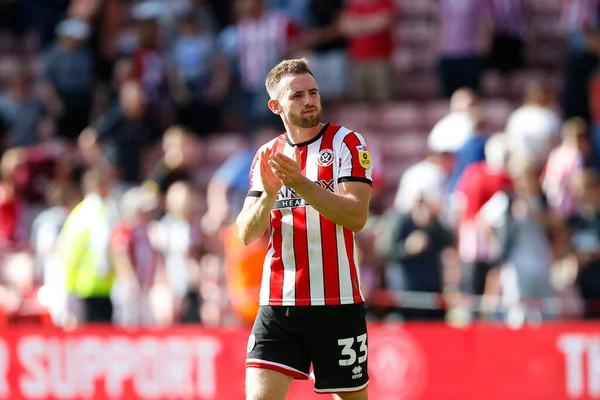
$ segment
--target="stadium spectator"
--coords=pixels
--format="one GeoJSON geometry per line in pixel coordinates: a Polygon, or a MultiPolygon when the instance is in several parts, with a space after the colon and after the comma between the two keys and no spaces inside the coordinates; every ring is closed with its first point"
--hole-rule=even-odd
{"type": "Polygon", "coordinates": [[[550,268],[553,261],[553,250],[549,235],[558,228],[541,189],[539,168],[536,163],[512,158],[509,166],[513,183],[513,191],[500,190],[481,208],[478,219],[498,241],[500,249],[494,273],[490,272],[490,278],[495,278],[499,281],[493,284],[489,278],[486,283],[486,294],[502,295],[505,304],[508,308],[508,319],[524,320],[535,315],[542,315],[542,302],[553,295],[550,279],[550,268]],[[490,286],[500,287],[501,291],[496,293],[489,292],[490,286]]]}
{"type": "Polygon", "coordinates": [[[71,183],[58,183],[49,185],[46,195],[48,207],[36,217],[32,225],[31,234],[31,245],[34,257],[36,270],[35,274],[38,282],[42,282],[48,294],[48,307],[55,324],[61,327],[67,323],[67,299],[65,287],[65,272],[64,267],[57,255],[57,250],[59,235],[70,212],[81,200],[79,190],[71,183]]]}
{"type": "Polygon", "coordinates": [[[570,183],[574,175],[583,169],[591,163],[591,147],[587,125],[582,118],[576,117],[565,122],[562,127],[562,143],[552,150],[546,163],[543,178],[543,188],[548,200],[551,209],[561,217],[566,218],[570,216],[575,209],[575,200],[571,192],[570,183]]]}
{"type": "Polygon", "coordinates": [[[451,168],[452,156],[447,153],[438,153],[432,152],[426,159],[411,166],[404,172],[400,181],[394,202],[394,208],[400,213],[408,213],[412,210],[415,203],[419,198],[426,197],[429,204],[437,203],[439,207],[442,203],[449,170],[451,168]]]}
{"type": "Polygon", "coordinates": [[[600,10],[600,4],[596,1],[578,0],[562,1],[562,14],[560,18],[560,23],[565,32],[568,44],[567,58],[568,56],[562,99],[562,116],[567,119],[578,116],[589,122],[588,81],[598,64],[598,21],[600,10]]]}
{"type": "Polygon", "coordinates": [[[23,211],[23,200],[17,190],[14,177],[16,170],[23,161],[24,155],[23,151],[19,149],[9,149],[4,153],[0,162],[0,175],[2,179],[0,182],[0,248],[4,248],[17,245],[22,245],[26,239],[24,218],[23,211]]]}
{"type": "Polygon", "coordinates": [[[586,303],[584,309],[584,318],[592,319],[600,319],[600,308],[598,307],[600,298],[600,250],[600,217],[598,212],[600,201],[600,179],[596,170],[587,169],[574,174],[572,182],[572,190],[577,200],[577,206],[575,214],[568,220],[570,253],[578,271],[576,283],[583,299],[586,303]]]}
{"type": "Polygon", "coordinates": [[[113,323],[113,305],[110,297],[114,282],[115,272],[112,268],[109,257],[110,233],[113,225],[118,219],[118,212],[115,204],[110,201],[113,179],[109,172],[101,170],[91,170],[86,172],[83,178],[85,197],[71,212],[67,218],[59,238],[58,256],[65,269],[65,290],[71,304],[69,309],[70,317],[76,318],[79,323],[92,323],[96,322],[113,323]]]}
{"type": "Polygon", "coordinates": [[[485,146],[489,133],[486,128],[485,122],[482,116],[474,115],[473,117],[473,135],[468,138],[464,143],[461,148],[454,153],[454,166],[448,181],[447,191],[452,192],[455,188],[458,181],[466,168],[470,165],[474,163],[480,162],[485,160],[485,146]]]}
{"type": "Polygon", "coordinates": [[[27,66],[22,64],[16,66],[14,71],[12,72],[8,88],[0,94],[0,119],[2,119],[8,131],[7,140],[1,147],[16,147],[31,146],[36,144],[41,140],[38,136],[38,126],[45,114],[45,109],[43,103],[38,99],[33,90],[33,77],[26,67],[27,66]]]}
{"type": "Polygon", "coordinates": [[[144,89],[151,118],[161,129],[165,125],[169,94],[168,89],[167,56],[161,45],[159,35],[160,31],[159,19],[163,9],[159,2],[147,0],[134,6],[132,14],[137,23],[137,37],[138,43],[132,55],[135,79],[139,82],[144,89]]]}
{"type": "Polygon", "coordinates": [[[554,103],[552,95],[547,87],[541,82],[532,82],[526,88],[523,105],[512,113],[509,117],[506,126],[506,132],[510,139],[513,150],[518,152],[542,166],[551,151],[560,141],[560,129],[561,121],[557,112],[553,110],[554,103]]]}
{"type": "MultiPolygon", "coordinates": [[[[421,192],[413,198],[406,209],[388,212],[385,217],[385,225],[376,241],[376,248],[381,257],[391,262],[384,271],[385,289],[438,293],[442,293],[444,286],[444,274],[443,253],[451,248],[455,242],[450,231],[443,227],[439,219],[440,206],[439,193],[433,193],[421,192]]],[[[442,320],[445,312],[438,310],[422,310],[406,308],[398,310],[406,320],[442,320]]]]}
{"type": "Polygon", "coordinates": [[[180,18],[184,15],[192,16],[205,33],[214,36],[218,33],[218,24],[211,5],[205,0],[173,0],[168,2],[164,2],[162,8],[160,18],[160,35],[163,48],[168,49],[172,49],[180,31],[180,18]]]}
{"type": "Polygon", "coordinates": [[[90,27],[86,22],[75,19],[68,19],[61,22],[57,28],[58,40],[48,52],[45,59],[44,77],[45,81],[44,99],[47,109],[56,120],[57,126],[56,131],[57,135],[71,141],[76,140],[81,131],[87,126],[93,105],[95,81],[95,63],[94,56],[86,42],[90,34],[90,27]]]}
{"type": "Polygon", "coordinates": [[[165,260],[165,264],[167,280],[170,286],[175,305],[176,322],[200,322],[200,309],[202,305],[202,300],[200,294],[200,261],[205,253],[204,244],[204,236],[194,210],[194,197],[193,188],[186,182],[175,182],[169,187],[166,197],[166,213],[155,227],[154,237],[156,245],[161,251],[165,260]]]}
{"type": "Polygon", "coordinates": [[[192,184],[194,168],[196,166],[198,159],[197,153],[199,149],[192,133],[184,127],[178,126],[171,126],[165,132],[162,138],[162,144],[163,156],[154,167],[146,181],[151,183],[157,186],[160,193],[164,196],[172,184],[178,181],[185,181],[192,184]]]}
{"type": "Polygon", "coordinates": [[[440,120],[432,129],[427,139],[427,144],[430,151],[441,152],[454,153],[463,147],[468,139],[474,135],[474,121],[472,116],[464,112],[451,112],[440,120]]]}
{"type": "Polygon", "coordinates": [[[343,36],[347,38],[348,52],[351,65],[350,90],[353,98],[359,101],[373,100],[382,101],[391,100],[393,93],[391,59],[394,49],[394,26],[396,22],[396,10],[394,4],[391,0],[349,0],[344,6],[339,24],[343,36]]]}
{"type": "Polygon", "coordinates": [[[188,127],[200,136],[204,136],[215,131],[218,126],[222,103],[229,87],[229,74],[227,62],[222,55],[217,53],[216,38],[207,26],[200,25],[199,19],[195,13],[189,11],[180,17],[179,26],[179,34],[175,40],[171,58],[170,79],[171,90],[176,106],[176,118],[178,123],[188,127]]]}
{"type": "Polygon", "coordinates": [[[488,54],[491,44],[491,26],[488,2],[476,0],[467,0],[458,2],[453,0],[442,0],[439,4],[439,14],[440,26],[438,34],[438,46],[439,58],[438,71],[441,88],[441,94],[449,99],[458,88],[467,87],[479,93],[480,79],[484,69],[484,59],[488,54]]]}
{"type": "Polygon", "coordinates": [[[122,85],[120,90],[118,103],[112,106],[110,110],[96,121],[80,135],[79,142],[80,147],[88,162],[94,165],[101,165],[108,166],[116,170],[119,181],[126,185],[134,185],[141,181],[141,166],[142,154],[157,136],[156,126],[147,118],[146,99],[143,89],[138,83],[131,81],[122,85]]]}
{"type": "Polygon", "coordinates": [[[525,63],[525,40],[529,19],[529,14],[527,8],[527,2],[524,0],[491,0],[490,3],[493,33],[488,66],[503,73],[509,73],[524,67],[525,63]]]}
{"type": "Polygon", "coordinates": [[[487,140],[485,147],[485,161],[469,165],[463,173],[454,191],[453,198],[459,218],[457,234],[459,256],[463,264],[463,277],[462,282],[466,290],[475,294],[483,294],[488,272],[492,266],[492,262],[498,257],[498,243],[487,232],[480,229],[477,219],[479,211],[497,192],[511,187],[512,182],[507,170],[507,165],[509,158],[508,140],[505,134],[494,134],[487,140]]]}
{"type": "Polygon", "coordinates": [[[427,139],[427,143],[429,150],[440,153],[442,152],[455,153],[461,149],[469,139],[475,135],[475,120],[481,119],[482,112],[479,97],[472,89],[464,87],[456,90],[450,99],[450,106],[449,113],[437,122],[432,129],[427,139]]]}
{"type": "Polygon", "coordinates": [[[160,262],[158,252],[151,243],[148,231],[148,225],[153,220],[159,205],[155,192],[144,187],[134,187],[125,192],[120,202],[122,219],[112,229],[110,241],[110,261],[116,274],[112,295],[115,313],[114,319],[117,324],[128,326],[152,326],[155,322],[150,297],[150,293],[155,281],[160,262]]]}
{"type": "Polygon", "coordinates": [[[343,8],[343,0],[310,0],[307,7],[309,19],[309,23],[302,36],[300,48],[306,51],[314,73],[321,83],[319,89],[322,100],[341,100],[346,93],[349,78],[348,69],[348,59],[346,49],[346,41],[340,29],[340,19],[343,8]]]}
{"type": "Polygon", "coordinates": [[[590,131],[594,157],[595,157],[595,165],[597,169],[600,168],[600,70],[597,69],[589,81],[590,105],[590,117],[591,121],[590,126],[590,131]]]}
{"type": "Polygon", "coordinates": [[[266,106],[269,99],[264,89],[264,77],[270,69],[282,59],[294,53],[298,44],[300,29],[289,16],[280,12],[266,10],[262,0],[236,0],[234,5],[237,22],[231,29],[224,31],[221,37],[221,43],[222,51],[228,56],[233,69],[239,73],[244,125],[244,131],[248,134],[254,131],[261,122],[268,118],[278,122],[266,106]]]}

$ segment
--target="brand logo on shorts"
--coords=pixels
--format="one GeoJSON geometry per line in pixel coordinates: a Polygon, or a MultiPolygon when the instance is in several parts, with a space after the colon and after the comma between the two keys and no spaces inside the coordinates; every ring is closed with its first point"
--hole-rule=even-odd
{"type": "Polygon", "coordinates": [[[255,336],[254,334],[250,334],[247,345],[247,353],[249,353],[254,349],[256,342],[255,336]]]}
{"type": "Polygon", "coordinates": [[[320,151],[317,158],[317,162],[319,166],[325,167],[329,166],[333,163],[334,159],[334,154],[333,150],[329,149],[325,149],[321,151],[320,151]]]}
{"type": "Polygon", "coordinates": [[[359,365],[358,365],[352,369],[353,377],[352,375],[352,380],[361,378],[363,376],[362,371],[362,367],[359,365]]]}

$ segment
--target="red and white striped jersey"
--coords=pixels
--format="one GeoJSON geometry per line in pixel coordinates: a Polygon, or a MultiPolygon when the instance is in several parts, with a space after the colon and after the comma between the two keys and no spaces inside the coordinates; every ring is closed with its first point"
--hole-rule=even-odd
{"type": "Polygon", "coordinates": [[[576,208],[576,200],[570,188],[571,181],[575,175],[585,167],[584,156],[576,147],[562,144],[551,151],[543,173],[542,180],[542,187],[547,198],[550,208],[559,216],[565,218],[571,216],[574,212],[576,208]]]}
{"type": "Polygon", "coordinates": [[[584,30],[596,27],[598,23],[598,18],[600,3],[598,0],[564,0],[562,9],[561,22],[562,26],[568,31],[577,31],[584,30]]]}
{"type": "MultiPolygon", "coordinates": [[[[281,306],[308,306],[350,304],[363,302],[364,298],[361,290],[354,233],[350,230],[334,223],[317,212],[291,189],[284,186],[280,191],[271,212],[268,249],[264,264],[260,296],[260,305],[281,306]]],[[[341,126],[326,124],[318,135],[311,141],[297,145],[301,155],[301,167],[305,176],[326,190],[338,193],[338,184],[347,181],[356,181],[371,184],[372,174],[371,157],[364,139],[361,135],[341,126]]],[[[282,134],[262,147],[257,154],[250,172],[251,185],[248,196],[260,196],[263,190],[258,160],[260,152],[266,148],[271,148],[292,158],[296,147],[288,141],[286,134],[282,134]]]]}
{"type": "Polygon", "coordinates": [[[267,12],[259,19],[251,19],[247,18],[240,21],[236,26],[239,54],[240,72],[243,88],[251,91],[264,90],[264,78],[272,68],[286,56],[300,31],[290,18],[285,13],[267,12]]]}

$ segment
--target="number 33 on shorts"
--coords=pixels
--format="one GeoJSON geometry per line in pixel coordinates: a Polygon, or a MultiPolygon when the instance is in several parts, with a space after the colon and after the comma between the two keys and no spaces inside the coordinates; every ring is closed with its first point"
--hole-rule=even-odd
{"type": "Polygon", "coordinates": [[[344,366],[350,367],[355,366],[352,370],[353,375],[351,379],[358,379],[362,377],[362,367],[357,364],[362,364],[366,362],[368,357],[367,334],[365,333],[355,338],[351,337],[338,340],[338,344],[341,348],[341,352],[342,358],[338,359],[339,366],[346,367],[344,366]],[[354,348],[356,343],[359,343],[358,350],[358,355],[354,348]]]}

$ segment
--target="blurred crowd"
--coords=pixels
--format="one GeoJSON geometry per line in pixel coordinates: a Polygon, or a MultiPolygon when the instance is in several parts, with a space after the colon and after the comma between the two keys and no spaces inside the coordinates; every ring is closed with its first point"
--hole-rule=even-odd
{"type": "Polygon", "coordinates": [[[0,3],[0,313],[6,321],[36,320],[67,327],[83,323],[112,322],[121,325],[250,324],[256,312],[266,238],[247,248],[240,243],[233,223],[249,187],[248,173],[256,148],[281,132],[282,124],[268,109],[263,77],[282,58],[306,56],[317,78],[326,116],[330,107],[357,103],[372,111],[418,94],[405,89],[435,85],[434,99],[443,99],[447,112],[428,127],[429,135],[422,138],[426,157],[410,166],[391,190],[384,184],[386,140],[349,119],[331,121],[362,132],[372,150],[375,170],[372,215],[366,228],[358,236],[364,287],[372,319],[438,320],[459,321],[482,318],[512,322],[600,316],[600,175],[600,75],[596,71],[600,49],[599,1],[509,0],[88,0],[10,0],[0,3]],[[550,66],[561,73],[560,90],[542,80],[525,84],[522,102],[505,120],[490,123],[485,107],[490,70],[506,79],[529,66],[526,48],[537,45],[529,30],[534,13],[547,7],[559,8],[557,49],[564,45],[564,66],[550,66]],[[406,61],[402,35],[407,12],[427,16],[434,41],[425,47],[435,57],[426,64],[436,74],[417,83],[398,72],[406,61]]]}

